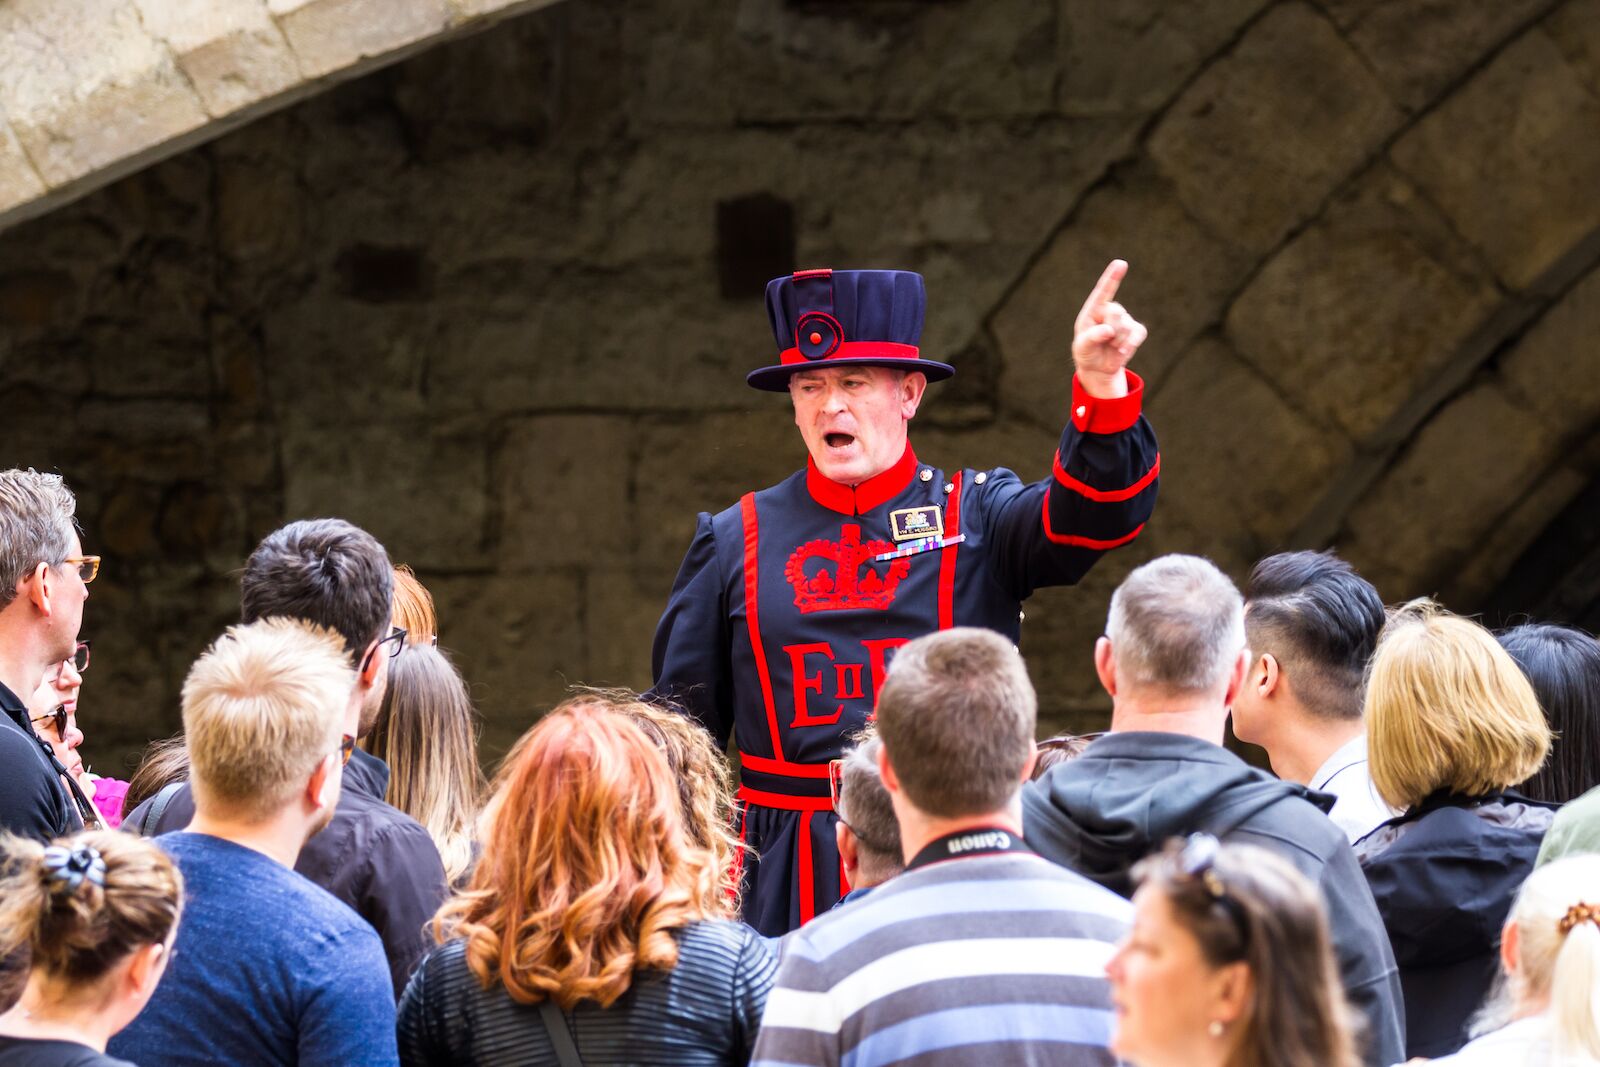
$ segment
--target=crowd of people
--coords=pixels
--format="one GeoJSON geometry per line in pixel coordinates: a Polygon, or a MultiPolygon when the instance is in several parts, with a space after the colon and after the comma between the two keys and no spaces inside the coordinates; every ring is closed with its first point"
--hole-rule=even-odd
{"type": "Polygon", "coordinates": [[[1203,558],[1167,555],[1136,568],[1114,592],[1097,646],[1077,651],[1113,705],[1107,731],[1036,742],[1037,697],[1015,643],[992,630],[953,625],[896,648],[869,724],[827,768],[842,899],[777,937],[741,921],[751,855],[730,765],[713,734],[681,710],[627,691],[581,689],[527,730],[488,781],[479,766],[471,690],[443,647],[428,590],[368,533],[339,519],[293,522],[263,539],[242,571],[240,618],[195,661],[182,687],[182,735],[156,741],[126,783],[88,772],[79,700],[91,660],[81,615],[101,560],[83,553],[72,494],[57,475],[0,472],[0,825],[5,829],[0,887],[0,1067],[113,1067],[208,1063],[341,1065],[1069,1063],[1177,1067],[1386,1067],[1423,1056],[1443,1065],[1600,1064],[1600,644],[1576,629],[1528,624],[1497,634],[1428,600],[1393,606],[1331,553],[1289,552],[1261,560],[1243,590],[1203,558]],[[1263,749],[1274,773],[1250,765],[1225,744],[1228,727],[1263,749]]]}

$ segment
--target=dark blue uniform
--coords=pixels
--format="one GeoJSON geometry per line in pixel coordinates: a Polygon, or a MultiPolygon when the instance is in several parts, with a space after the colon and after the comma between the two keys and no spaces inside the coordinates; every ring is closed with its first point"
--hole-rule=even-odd
{"type": "Polygon", "coordinates": [[[986,627],[1018,639],[1021,602],[1039,587],[1076,583],[1104,552],[1135,539],[1154,509],[1160,465],[1155,436],[1140,412],[1143,384],[1130,372],[1127,398],[1097,401],[1074,385],[1071,418],[1060,440],[1052,477],[1028,485],[1006,469],[947,473],[920,463],[909,446],[895,467],[853,488],[825,479],[812,464],[774,487],[750,494],[716,516],[703,513],[656,633],[654,648],[655,693],[680,703],[725,745],[732,731],[741,755],[741,836],[752,852],[746,866],[745,919],[765,935],[781,935],[831,907],[843,892],[829,793],[828,764],[869,719],[893,649],[924,633],[957,625],[986,627]]]}

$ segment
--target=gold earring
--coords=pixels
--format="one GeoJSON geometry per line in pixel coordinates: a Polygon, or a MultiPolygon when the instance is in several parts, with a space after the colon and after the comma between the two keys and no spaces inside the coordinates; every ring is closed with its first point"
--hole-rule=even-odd
{"type": "Polygon", "coordinates": [[[1212,1020],[1208,1026],[1208,1032],[1212,1038],[1217,1038],[1222,1037],[1225,1027],[1224,1023],[1219,1020],[1212,1020]]]}

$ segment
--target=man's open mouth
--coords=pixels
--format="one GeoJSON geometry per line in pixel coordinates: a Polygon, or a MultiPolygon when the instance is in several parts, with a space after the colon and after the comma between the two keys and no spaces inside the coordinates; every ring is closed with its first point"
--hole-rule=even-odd
{"type": "Polygon", "coordinates": [[[830,447],[835,448],[845,448],[852,444],[856,439],[854,435],[834,432],[836,433],[829,433],[824,436],[825,443],[830,447]]]}

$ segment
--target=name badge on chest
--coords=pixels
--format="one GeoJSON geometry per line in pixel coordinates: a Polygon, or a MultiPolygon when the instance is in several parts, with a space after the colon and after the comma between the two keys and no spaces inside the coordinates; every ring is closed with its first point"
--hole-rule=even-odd
{"type": "Polygon", "coordinates": [[[897,543],[907,541],[943,537],[941,508],[938,504],[895,510],[890,513],[892,539],[897,543]]]}

